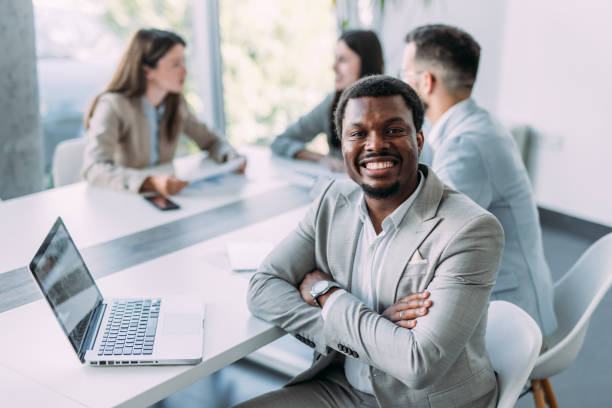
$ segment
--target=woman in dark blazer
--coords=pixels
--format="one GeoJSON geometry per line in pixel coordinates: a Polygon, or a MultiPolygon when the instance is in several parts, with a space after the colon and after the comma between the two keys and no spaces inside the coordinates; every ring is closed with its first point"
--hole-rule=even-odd
{"type": "Polygon", "coordinates": [[[335,73],[334,92],[327,95],[323,101],[307,114],[301,117],[281,134],[276,137],[271,146],[272,150],[276,155],[320,162],[333,171],[344,171],[344,164],[341,159],[340,141],[333,126],[333,114],[341,93],[345,89],[360,78],[368,75],[383,74],[384,66],[382,48],[375,32],[363,30],[350,30],[343,33],[338,40],[335,51],[335,61],[333,67],[335,73]],[[305,145],[320,133],[326,133],[329,150],[329,155],[324,155],[308,150],[305,145]]]}

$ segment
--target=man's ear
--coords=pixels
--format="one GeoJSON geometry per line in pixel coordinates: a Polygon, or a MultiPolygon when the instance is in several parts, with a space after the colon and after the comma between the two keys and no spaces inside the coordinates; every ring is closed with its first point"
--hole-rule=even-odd
{"type": "Polygon", "coordinates": [[[433,72],[428,71],[424,71],[426,72],[423,72],[423,77],[421,89],[424,95],[428,95],[432,93],[433,93],[435,87],[437,82],[437,79],[433,72]]]}
{"type": "Polygon", "coordinates": [[[418,149],[418,156],[420,157],[424,143],[424,138],[423,131],[421,130],[416,133],[416,138],[418,149]]]}

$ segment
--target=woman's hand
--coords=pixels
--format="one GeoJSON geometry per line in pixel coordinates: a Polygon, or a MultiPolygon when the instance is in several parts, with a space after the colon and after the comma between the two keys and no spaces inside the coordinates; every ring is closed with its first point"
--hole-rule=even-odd
{"type": "Polygon", "coordinates": [[[141,187],[141,192],[150,191],[155,191],[163,195],[173,195],[177,194],[190,183],[187,181],[181,180],[170,174],[161,174],[159,175],[153,175],[146,178],[141,187]]]}
{"type": "Polygon", "coordinates": [[[236,153],[233,154],[223,156],[223,158],[222,162],[227,162],[227,161],[239,158],[243,158],[245,160],[244,161],[240,167],[233,171],[236,173],[244,174],[247,164],[247,157],[236,153]]]}

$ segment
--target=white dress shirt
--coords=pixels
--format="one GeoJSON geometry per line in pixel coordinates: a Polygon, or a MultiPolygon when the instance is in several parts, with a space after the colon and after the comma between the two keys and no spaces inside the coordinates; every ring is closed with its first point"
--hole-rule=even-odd
{"type": "MultiPolygon", "coordinates": [[[[417,197],[424,183],[424,175],[419,171],[419,183],[414,192],[382,222],[382,231],[377,236],[370,218],[365,201],[362,197],[360,208],[360,217],[363,224],[358,241],[352,269],[351,285],[350,292],[371,309],[381,313],[378,309],[378,291],[380,287],[380,282],[384,274],[382,268],[385,264],[385,256],[387,248],[394,237],[402,220],[417,197]]],[[[347,356],[344,365],[345,375],[349,383],[358,390],[365,393],[374,394],[369,371],[369,365],[347,356]]],[[[343,289],[339,289],[329,296],[322,310],[323,319],[325,319],[335,300],[347,292],[343,289]]]]}

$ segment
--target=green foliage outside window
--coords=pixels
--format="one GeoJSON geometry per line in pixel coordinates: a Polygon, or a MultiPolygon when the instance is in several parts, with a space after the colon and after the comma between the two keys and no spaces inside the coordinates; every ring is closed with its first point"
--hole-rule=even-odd
{"type": "Polygon", "coordinates": [[[223,62],[223,79],[227,128],[228,136],[236,143],[248,143],[267,144],[290,123],[316,106],[333,87],[333,51],[335,44],[335,35],[333,9],[327,0],[303,1],[269,0],[220,0],[221,49],[223,62]]]}

